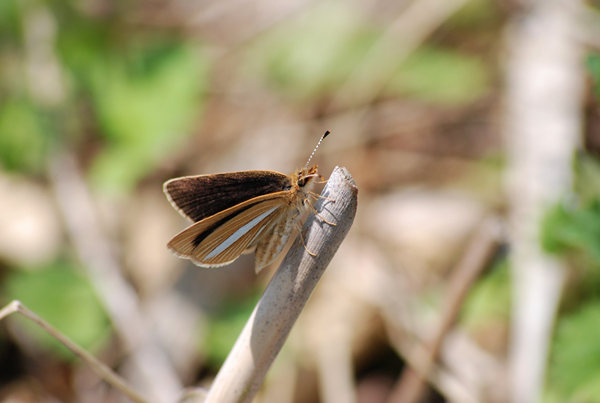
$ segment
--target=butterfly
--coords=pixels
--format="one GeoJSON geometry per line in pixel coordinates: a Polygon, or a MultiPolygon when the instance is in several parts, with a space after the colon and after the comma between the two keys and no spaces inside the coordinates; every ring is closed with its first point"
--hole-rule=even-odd
{"type": "Polygon", "coordinates": [[[184,216],[194,221],[192,225],[173,237],[167,246],[177,256],[188,259],[198,266],[214,268],[230,264],[245,252],[255,251],[255,269],[257,273],[276,259],[292,236],[300,232],[299,222],[309,208],[318,215],[310,201],[311,197],[315,198],[322,197],[310,190],[315,178],[319,178],[317,165],[308,166],[320,143],[331,133],[327,130],[317,144],[304,167],[289,175],[274,171],[245,171],[182,177],[169,180],[162,185],[164,192],[174,208],[184,216]]]}

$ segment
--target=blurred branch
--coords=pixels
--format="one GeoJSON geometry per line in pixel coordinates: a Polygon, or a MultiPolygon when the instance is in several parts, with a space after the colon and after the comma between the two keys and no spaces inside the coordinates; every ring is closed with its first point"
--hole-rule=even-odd
{"type": "Polygon", "coordinates": [[[511,263],[513,287],[512,322],[511,343],[509,347],[509,373],[511,377],[511,401],[516,402],[535,402],[541,399],[549,344],[556,312],[565,276],[565,269],[560,261],[548,255],[541,249],[539,229],[541,220],[547,208],[569,194],[572,187],[572,158],[579,143],[582,121],[584,77],[582,47],[576,36],[580,24],[574,4],[580,2],[569,0],[530,0],[524,14],[516,17],[506,33],[507,70],[504,125],[508,159],[507,173],[512,245],[511,263]]]}
{"type": "MultiPolygon", "coordinates": [[[[448,401],[466,403],[474,403],[483,401],[479,395],[479,390],[493,391],[495,396],[501,391],[496,388],[503,380],[504,368],[497,359],[482,349],[468,337],[458,330],[452,330],[446,335],[441,352],[440,364],[433,364],[426,378],[448,401]]],[[[422,358],[428,354],[427,350],[420,341],[414,342],[409,339],[424,340],[424,330],[415,328],[414,319],[407,317],[402,317],[396,312],[391,312],[387,310],[384,314],[386,320],[388,337],[392,346],[414,370],[424,373],[420,366],[423,362],[422,358]]],[[[504,401],[491,397],[486,401],[504,401]]]]}
{"type": "Polygon", "coordinates": [[[315,345],[316,367],[319,379],[319,390],[321,402],[326,403],[351,403],[356,402],[356,390],[352,351],[352,340],[350,340],[348,329],[341,326],[335,326],[334,323],[342,321],[344,317],[350,316],[356,312],[345,312],[343,307],[339,306],[327,309],[322,317],[323,321],[321,329],[327,328],[326,335],[319,331],[318,336],[321,342],[315,345]],[[327,314],[340,315],[335,319],[327,314]]]}
{"type": "Polygon", "coordinates": [[[145,391],[156,400],[163,401],[173,401],[180,391],[181,387],[176,374],[163,350],[154,339],[151,324],[147,322],[141,311],[136,293],[123,277],[120,265],[115,257],[108,240],[101,230],[101,224],[96,212],[93,199],[71,155],[56,156],[51,164],[49,172],[52,188],[65,221],[68,234],[79,257],[90,278],[91,282],[109,315],[119,337],[125,345],[126,350],[145,391]]]}
{"type": "Polygon", "coordinates": [[[19,313],[36,324],[61,343],[77,356],[90,366],[96,374],[121,392],[134,402],[144,403],[148,401],[137,392],[128,386],[125,380],[115,373],[112,370],[55,328],[26,307],[19,301],[13,301],[0,310],[0,321],[12,313],[19,313]]]}
{"type": "Polygon", "coordinates": [[[483,222],[472,238],[470,244],[459,262],[450,279],[442,307],[440,322],[427,346],[414,356],[418,361],[415,367],[406,369],[391,395],[389,402],[416,402],[420,401],[425,388],[425,380],[429,375],[433,368],[445,337],[455,320],[466,296],[472,285],[480,275],[496,252],[502,239],[500,224],[498,218],[489,218],[483,222]]]}
{"type": "Polygon", "coordinates": [[[303,231],[306,247],[302,244],[301,236],[297,238],[264,293],[213,383],[205,402],[250,402],[262,383],[268,369],[283,345],[292,327],[318,282],[350,228],[356,212],[357,204],[357,189],[351,176],[345,168],[336,167],[321,194],[328,198],[320,198],[315,207],[325,219],[337,225],[333,226],[325,223],[313,214],[304,226],[303,231]],[[311,256],[305,249],[313,251],[317,256],[311,256]]]}
{"type": "Polygon", "coordinates": [[[436,29],[451,15],[465,4],[468,0],[449,0],[440,2],[439,0],[413,0],[410,4],[389,26],[386,31],[365,56],[362,63],[356,66],[344,85],[338,91],[330,104],[336,108],[343,107],[348,107],[352,108],[370,103],[379,95],[398,67],[398,61],[403,61],[436,29]],[[395,63],[380,63],[393,49],[395,63]]]}
{"type": "Polygon", "coordinates": [[[66,93],[64,77],[61,64],[55,54],[57,24],[50,10],[39,3],[22,3],[21,6],[27,9],[24,20],[24,34],[25,56],[27,84],[31,97],[45,107],[52,108],[59,106],[65,101],[66,93]]]}
{"type": "MultiPolygon", "coordinates": [[[[449,401],[453,402],[470,403],[480,402],[477,391],[481,385],[486,385],[486,380],[490,378],[489,374],[499,376],[501,367],[496,360],[480,348],[472,341],[459,331],[453,330],[447,335],[442,354],[447,350],[460,351],[460,360],[455,362],[451,360],[439,360],[444,362],[432,365],[426,379],[449,401]],[[461,372],[457,370],[456,366],[485,369],[485,373],[479,372],[476,379],[466,379],[461,372]]],[[[419,371],[423,356],[427,354],[425,347],[419,342],[412,342],[407,339],[407,331],[418,339],[422,339],[421,332],[410,332],[410,325],[403,320],[399,324],[397,319],[388,314],[385,319],[396,319],[393,326],[388,326],[388,337],[392,346],[405,361],[413,368],[419,371]]]]}
{"type": "MultiPolygon", "coordinates": [[[[263,3],[262,11],[258,17],[254,25],[247,27],[246,31],[242,31],[240,36],[236,39],[228,53],[234,52],[250,42],[258,36],[275,27],[280,24],[284,23],[317,2],[314,0],[298,0],[283,2],[273,2],[268,0],[263,3]]],[[[256,0],[247,2],[254,8],[258,7],[256,0]]]]}
{"type": "Polygon", "coordinates": [[[578,36],[582,43],[593,48],[598,52],[600,49],[600,12],[589,4],[577,1],[567,5],[573,8],[572,12],[576,13],[582,23],[578,32],[578,36]]]}

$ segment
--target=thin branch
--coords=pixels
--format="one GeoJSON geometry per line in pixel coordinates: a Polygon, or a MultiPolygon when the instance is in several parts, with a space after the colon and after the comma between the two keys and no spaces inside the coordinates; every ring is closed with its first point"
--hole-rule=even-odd
{"type": "Polygon", "coordinates": [[[136,391],[129,387],[126,381],[107,366],[59,331],[43,319],[30,310],[19,301],[15,300],[10,303],[0,310],[0,321],[13,313],[19,313],[39,326],[49,334],[60,342],[78,357],[88,364],[93,371],[100,377],[127,396],[130,399],[135,402],[144,403],[148,401],[136,391]]]}
{"type": "Polygon", "coordinates": [[[312,214],[305,224],[303,230],[307,248],[316,254],[315,258],[309,254],[298,237],[262,296],[210,389],[206,402],[250,402],[262,383],[268,369],[283,345],[292,327],[329,263],[352,225],[357,206],[357,188],[351,176],[345,168],[336,167],[321,194],[336,201],[320,198],[315,206],[320,215],[336,225],[328,225],[312,214]]]}
{"type": "Polygon", "coordinates": [[[50,165],[49,175],[52,189],[55,194],[61,212],[64,218],[67,231],[79,258],[91,280],[93,286],[111,319],[116,332],[123,343],[128,354],[128,361],[135,368],[137,379],[142,383],[141,387],[156,401],[172,401],[180,392],[181,386],[176,373],[164,351],[154,336],[152,330],[152,325],[145,317],[141,309],[139,300],[135,291],[123,276],[121,266],[112,249],[109,241],[103,232],[93,199],[81,175],[72,155],[64,154],[55,157],[50,165]]]}
{"type": "Polygon", "coordinates": [[[450,280],[442,310],[440,321],[426,349],[422,349],[422,354],[415,353],[415,357],[418,361],[417,366],[413,368],[407,368],[389,399],[390,402],[416,402],[421,400],[425,385],[425,381],[433,369],[444,339],[455,320],[470,287],[488,264],[500,245],[501,238],[500,231],[500,224],[497,219],[491,218],[482,223],[479,229],[473,236],[470,244],[456,267],[450,280]]]}
{"type": "Polygon", "coordinates": [[[511,402],[536,402],[541,400],[547,362],[547,354],[562,288],[566,278],[564,263],[542,251],[539,240],[540,222],[548,207],[569,195],[572,189],[572,159],[580,141],[585,87],[582,44],[576,37],[582,22],[577,13],[577,0],[529,0],[523,14],[516,17],[507,31],[505,47],[507,51],[504,127],[508,158],[507,171],[512,247],[510,254],[513,286],[511,339],[509,349],[509,374],[511,378],[511,402]]]}
{"type": "MultiPolygon", "coordinates": [[[[428,382],[449,401],[454,402],[474,403],[482,401],[481,395],[482,391],[494,390],[489,401],[505,401],[494,397],[499,393],[497,389],[502,389],[503,383],[504,368],[501,362],[493,356],[481,348],[465,334],[458,329],[451,329],[445,338],[438,362],[434,363],[426,377],[428,382]]],[[[423,361],[422,357],[426,355],[425,348],[421,341],[425,338],[423,330],[418,330],[410,319],[388,309],[385,313],[387,335],[391,345],[410,366],[421,373],[426,373],[420,367],[423,361]],[[417,340],[412,341],[408,336],[417,340]]]]}
{"type": "Polygon", "coordinates": [[[353,108],[370,103],[379,95],[396,71],[399,65],[436,29],[467,2],[466,0],[451,0],[447,1],[429,0],[420,0],[411,2],[388,27],[382,36],[371,48],[360,64],[355,67],[343,86],[339,89],[331,103],[335,107],[343,106],[353,108]],[[394,62],[380,63],[387,58],[391,49],[393,49],[394,62]]]}

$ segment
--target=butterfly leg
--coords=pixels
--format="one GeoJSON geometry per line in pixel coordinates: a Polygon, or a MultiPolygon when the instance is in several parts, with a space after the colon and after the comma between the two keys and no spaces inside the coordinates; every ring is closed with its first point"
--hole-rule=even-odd
{"type": "Polygon", "coordinates": [[[312,252],[307,248],[304,238],[302,234],[302,229],[298,223],[296,222],[295,224],[299,234],[301,240],[305,250],[308,254],[314,257],[316,256],[316,253],[312,252]]]}
{"type": "Polygon", "coordinates": [[[319,213],[314,207],[308,198],[307,200],[306,198],[306,203],[311,209],[316,216],[324,222],[332,226],[336,226],[336,224],[331,222],[326,219],[321,215],[319,213]]]}
{"type": "Polygon", "coordinates": [[[320,198],[324,199],[331,202],[335,202],[335,199],[330,198],[311,191],[308,192],[309,195],[317,200],[320,198]]]}

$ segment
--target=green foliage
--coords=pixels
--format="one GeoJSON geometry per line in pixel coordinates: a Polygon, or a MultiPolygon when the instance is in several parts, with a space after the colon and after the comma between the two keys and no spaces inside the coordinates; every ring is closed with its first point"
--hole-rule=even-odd
{"type": "Polygon", "coordinates": [[[572,269],[570,278],[577,291],[570,293],[568,289],[566,295],[568,301],[568,305],[577,304],[589,297],[599,297],[600,276],[600,166],[597,159],[585,154],[580,154],[575,161],[575,185],[578,202],[569,204],[559,203],[549,208],[541,222],[540,235],[540,242],[542,247],[546,252],[560,256],[568,260],[572,269]]]}
{"type": "Polygon", "coordinates": [[[600,201],[595,201],[586,206],[569,208],[562,204],[559,204],[550,209],[542,222],[541,235],[541,242],[543,247],[547,252],[555,254],[564,254],[575,253],[583,257],[593,266],[600,267],[600,201]]]}
{"type": "Polygon", "coordinates": [[[510,310],[511,288],[509,267],[505,259],[494,266],[486,276],[477,282],[470,292],[462,308],[461,315],[461,322],[468,328],[472,329],[485,324],[487,321],[496,319],[507,320],[510,314],[510,310]]]}
{"type": "Polygon", "coordinates": [[[21,20],[20,16],[19,3],[22,3],[18,0],[2,0],[0,3],[0,46],[14,45],[18,40],[21,20]]]}
{"type": "Polygon", "coordinates": [[[426,101],[446,104],[471,102],[484,94],[488,89],[488,79],[485,65],[479,58],[432,46],[423,46],[406,60],[401,60],[401,54],[392,46],[388,52],[369,53],[384,33],[377,27],[369,26],[361,21],[360,13],[342,2],[328,2],[316,6],[302,17],[266,35],[250,50],[247,63],[242,64],[272,83],[289,96],[303,99],[322,96],[337,89],[341,85],[357,85],[358,89],[362,83],[347,83],[356,67],[367,60],[375,72],[389,70],[376,67],[384,65],[400,66],[393,77],[368,77],[375,82],[382,80],[387,83],[384,92],[409,95],[426,101]]]}
{"type": "Polygon", "coordinates": [[[62,43],[62,52],[75,77],[91,101],[101,136],[106,142],[92,164],[91,175],[95,183],[106,190],[127,190],[136,184],[138,180],[150,172],[169,151],[175,149],[189,133],[194,117],[199,113],[201,106],[201,91],[207,83],[207,65],[191,46],[163,37],[146,36],[141,35],[129,43],[115,43],[111,37],[100,30],[92,27],[76,33],[76,37],[67,34],[62,43]]]}
{"type": "Polygon", "coordinates": [[[362,59],[377,37],[377,31],[360,24],[358,12],[351,9],[346,2],[325,2],[314,7],[299,18],[271,31],[252,46],[248,53],[248,61],[242,65],[272,84],[289,96],[300,99],[318,97],[332,91],[346,80],[354,68],[362,59]]]}
{"type": "Polygon", "coordinates": [[[551,357],[548,369],[548,381],[547,385],[549,395],[554,397],[558,401],[581,402],[594,402],[600,394],[600,384],[598,380],[600,376],[600,319],[600,301],[594,300],[585,304],[576,312],[563,316],[558,320],[551,350],[551,357]]]}
{"type": "Polygon", "coordinates": [[[490,0],[470,0],[462,7],[445,21],[444,25],[451,27],[454,31],[458,29],[465,29],[467,36],[475,28],[481,28],[488,32],[491,26],[497,25],[499,17],[497,10],[497,4],[490,0]]]}
{"type": "Polygon", "coordinates": [[[390,84],[389,89],[393,92],[398,92],[425,101],[444,104],[463,104],[471,102],[484,95],[488,89],[489,81],[484,63],[479,58],[450,50],[428,46],[422,46],[411,55],[400,67],[397,74],[390,84]]]}
{"type": "Polygon", "coordinates": [[[568,401],[573,402],[588,402],[597,401],[600,391],[598,380],[600,375],[600,304],[598,289],[600,285],[600,168],[598,160],[587,154],[582,154],[577,157],[575,164],[575,186],[579,203],[566,204],[560,203],[550,208],[542,221],[540,234],[542,247],[549,253],[560,255],[570,259],[571,266],[580,270],[571,272],[571,280],[579,279],[576,290],[570,294],[577,299],[564,305],[574,307],[576,310],[565,313],[558,318],[552,346],[545,401],[550,402],[568,401]]]}
{"type": "Polygon", "coordinates": [[[37,110],[32,104],[24,100],[9,99],[0,106],[0,167],[7,170],[13,170],[34,173],[40,172],[44,168],[45,157],[49,143],[49,128],[46,124],[43,114],[37,110]]]}
{"type": "Polygon", "coordinates": [[[593,84],[594,92],[599,99],[600,97],[600,54],[594,53],[596,54],[590,54],[587,59],[587,64],[588,70],[591,76],[593,84]]]}
{"type": "Polygon", "coordinates": [[[92,177],[103,187],[118,185],[127,189],[132,186],[142,177],[152,170],[165,154],[174,149],[188,133],[192,120],[199,107],[199,65],[190,49],[176,46],[165,49],[151,49],[139,56],[144,60],[134,60],[140,69],[130,69],[128,62],[110,60],[105,63],[96,63],[90,73],[92,95],[99,123],[108,142],[105,148],[97,157],[92,168],[92,177]],[[163,53],[157,58],[155,52],[163,53]]]}
{"type": "Polygon", "coordinates": [[[218,369],[225,360],[240,333],[251,314],[258,300],[257,295],[252,297],[235,302],[231,302],[227,308],[210,320],[206,337],[203,341],[202,351],[205,351],[207,355],[206,359],[214,368],[218,369]]]}
{"type": "Polygon", "coordinates": [[[596,200],[600,200],[600,162],[597,158],[585,153],[580,153],[575,160],[575,189],[581,204],[587,205],[592,203],[596,200]]]}
{"type": "MultiPolygon", "coordinates": [[[[3,305],[13,299],[18,299],[33,311],[85,349],[98,348],[108,338],[110,329],[107,318],[99,302],[90,285],[76,270],[71,264],[64,262],[58,262],[48,267],[32,271],[15,271],[8,274],[3,285],[2,294],[6,300],[2,301],[3,305]]],[[[36,340],[36,345],[53,352],[65,359],[73,359],[73,354],[37,326],[21,318],[23,328],[36,340]]]]}
{"type": "Polygon", "coordinates": [[[6,42],[13,43],[14,51],[0,49],[0,56],[5,63],[0,65],[0,89],[8,89],[4,102],[0,103],[0,164],[6,168],[32,172],[44,165],[44,155],[52,138],[62,141],[62,147],[73,150],[81,146],[94,152],[88,154],[93,160],[85,163],[95,184],[105,190],[121,192],[128,190],[156,167],[169,151],[177,147],[189,133],[195,118],[200,115],[204,90],[208,81],[207,60],[197,47],[167,31],[144,31],[124,21],[118,13],[106,19],[88,15],[72,2],[50,2],[41,6],[56,22],[56,67],[65,84],[60,90],[65,94],[65,101],[51,107],[42,104],[31,96],[27,77],[21,77],[28,61],[19,38],[25,34],[19,22],[27,19],[31,10],[26,6],[15,5],[12,0],[0,4],[0,21],[13,22],[0,30],[8,32],[6,42]],[[91,139],[90,134],[98,138],[91,139]]]}
{"type": "Polygon", "coordinates": [[[576,192],[579,198],[579,204],[568,205],[560,203],[550,208],[543,219],[541,227],[541,245],[547,252],[555,254],[574,255],[584,259],[586,265],[594,269],[600,269],[600,164],[596,158],[586,154],[579,154],[575,162],[575,184],[576,192]]]}

